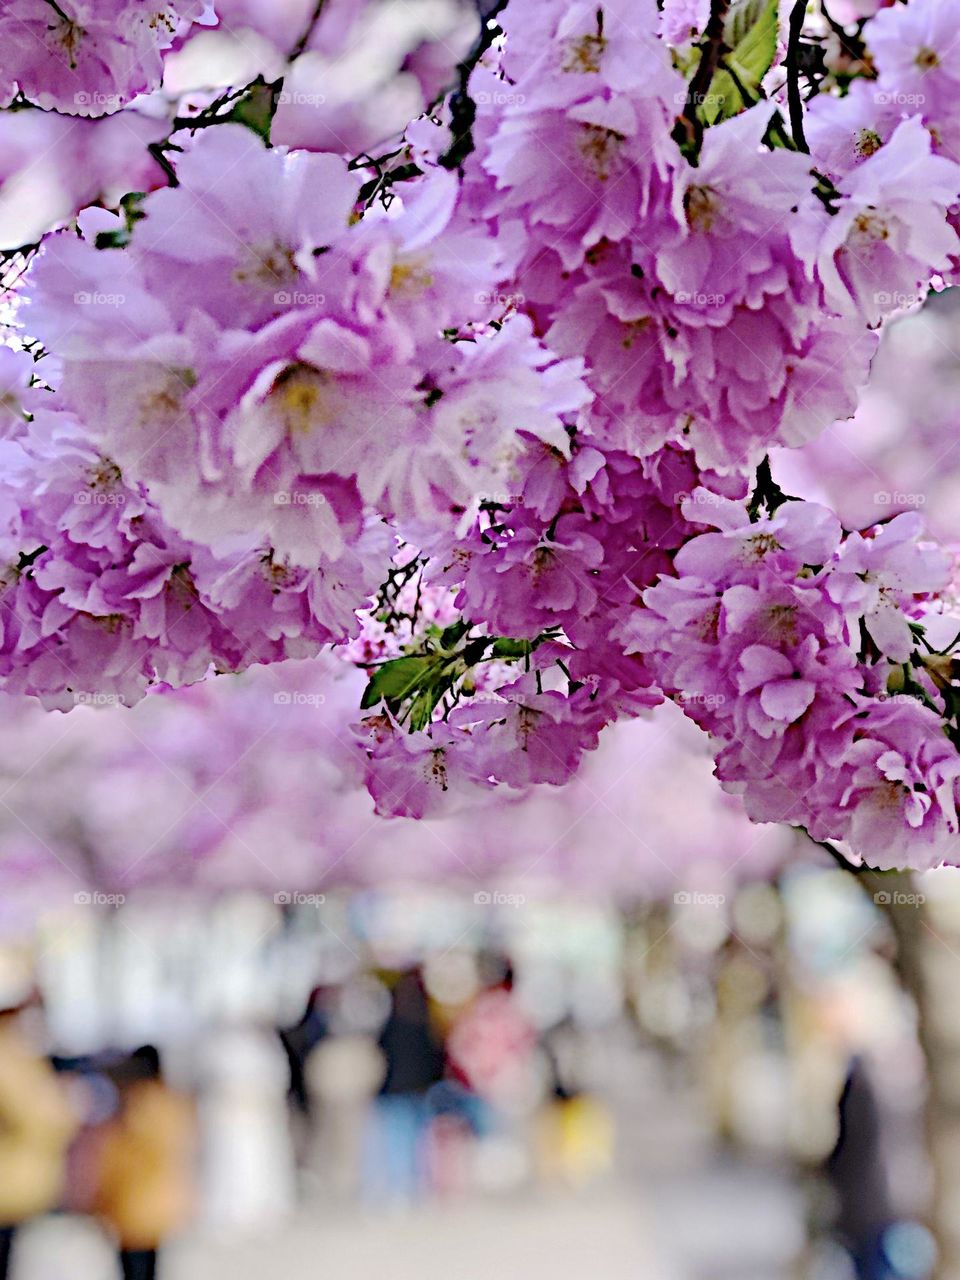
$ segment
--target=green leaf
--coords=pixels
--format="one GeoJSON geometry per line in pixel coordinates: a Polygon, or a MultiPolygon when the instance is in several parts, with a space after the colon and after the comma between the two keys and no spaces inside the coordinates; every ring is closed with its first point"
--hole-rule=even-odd
{"type": "Polygon", "coordinates": [[[123,196],[119,203],[119,208],[124,220],[123,227],[110,231],[97,233],[94,243],[97,249],[124,248],[129,243],[134,225],[146,216],[142,208],[142,203],[145,198],[145,192],[132,192],[123,196]]]}
{"type": "Polygon", "coordinates": [[[730,11],[724,31],[724,38],[729,51],[722,60],[734,74],[721,68],[714,75],[705,100],[700,107],[700,114],[705,124],[711,125],[735,115],[760,98],[760,85],[776,54],[778,37],[778,0],[740,0],[730,11]]]}
{"type": "Polygon", "coordinates": [[[407,655],[386,662],[372,672],[361,701],[364,711],[382,703],[414,732],[429,725],[436,709],[446,695],[456,690],[461,681],[469,682],[469,673],[477,666],[492,659],[513,661],[527,657],[551,633],[545,632],[534,640],[482,636],[469,639],[470,624],[461,618],[442,629],[435,626],[428,629],[428,644],[432,651],[407,655]]]}
{"type": "Polygon", "coordinates": [[[280,82],[268,84],[261,77],[252,83],[248,91],[221,120],[241,123],[255,133],[269,146],[272,123],[276,108],[280,82]]]}
{"type": "Polygon", "coordinates": [[[728,49],[735,49],[747,39],[750,33],[763,18],[766,12],[770,7],[769,0],[737,0],[728,11],[724,24],[724,41],[728,49]]]}
{"type": "Polygon", "coordinates": [[[528,656],[533,650],[534,646],[531,641],[522,639],[514,639],[502,637],[495,641],[492,648],[492,657],[506,659],[518,659],[528,656]]]}
{"type": "Polygon", "coordinates": [[[452,687],[455,679],[453,675],[449,675],[437,680],[420,691],[411,703],[409,724],[412,731],[417,731],[426,727],[431,721],[435,709],[443,695],[452,687]]]}
{"type": "Polygon", "coordinates": [[[401,701],[416,692],[437,662],[436,655],[411,655],[389,661],[374,671],[364,692],[361,702],[362,709],[369,709],[382,700],[389,702],[401,701]]]}
{"type": "Polygon", "coordinates": [[[461,619],[445,627],[440,636],[439,643],[444,650],[450,651],[455,648],[470,629],[469,624],[461,619]]]}

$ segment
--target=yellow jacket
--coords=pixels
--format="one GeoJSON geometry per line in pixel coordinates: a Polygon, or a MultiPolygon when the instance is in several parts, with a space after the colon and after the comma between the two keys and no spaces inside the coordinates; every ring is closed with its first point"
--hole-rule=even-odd
{"type": "Polygon", "coordinates": [[[186,1224],[192,1203],[192,1156],[194,1120],[191,1102],[158,1081],[148,1080],[131,1085],[120,1116],[106,1127],[99,1153],[95,1210],[126,1249],[153,1249],[186,1224]]]}
{"type": "Polygon", "coordinates": [[[56,1207],[63,1189],[66,1147],[78,1125],[54,1069],[30,1047],[12,1019],[2,1018],[0,1022],[0,1225],[14,1225],[56,1207]]]}

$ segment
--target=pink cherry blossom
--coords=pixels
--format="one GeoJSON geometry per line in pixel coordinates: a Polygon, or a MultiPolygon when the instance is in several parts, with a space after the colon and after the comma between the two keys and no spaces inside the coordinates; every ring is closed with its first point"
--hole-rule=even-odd
{"type": "Polygon", "coordinates": [[[135,0],[66,0],[53,6],[44,0],[9,0],[0,16],[0,41],[5,51],[3,79],[0,83],[0,99],[10,100],[17,91],[41,107],[78,115],[99,116],[116,111],[137,94],[155,87],[163,75],[161,52],[183,28],[202,15],[203,0],[175,0],[146,8],[135,0]]]}

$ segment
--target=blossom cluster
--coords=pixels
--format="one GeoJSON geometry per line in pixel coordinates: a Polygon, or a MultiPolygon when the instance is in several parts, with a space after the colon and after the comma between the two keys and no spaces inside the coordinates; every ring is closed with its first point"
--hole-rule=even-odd
{"type": "Polygon", "coordinates": [[[815,503],[787,500],[770,515],[750,520],[746,507],[700,489],[684,505],[707,512],[714,530],[690,539],[674,559],[675,576],[665,577],[645,593],[646,608],[629,620],[630,644],[643,650],[663,686],[714,739],[718,754],[717,774],[726,788],[743,796],[749,815],[758,821],[780,821],[806,828],[816,840],[843,840],[881,866],[935,865],[949,856],[956,843],[960,754],[943,730],[934,656],[916,656],[920,646],[910,620],[923,617],[921,601],[945,585],[950,563],[939,549],[918,544],[919,518],[911,513],[900,514],[873,537],[845,536],[832,513],[815,503]]]}
{"type": "Polygon", "coordinates": [[[217,548],[191,542],[169,527],[141,484],[127,482],[116,462],[102,451],[92,433],[42,385],[29,382],[34,363],[26,353],[0,349],[4,412],[0,442],[5,478],[2,524],[3,560],[0,666],[5,690],[38,695],[45,704],[67,710],[100,692],[133,704],[157,681],[177,685],[202,679],[210,671],[236,671],[256,662],[266,663],[315,654],[321,646],[358,631],[354,600],[376,587],[388,545],[384,532],[371,525],[360,531],[354,547],[330,567],[307,569],[286,562],[255,532],[217,548]]]}
{"type": "MultiPolygon", "coordinates": [[[[945,215],[960,195],[960,170],[954,160],[934,153],[934,142],[916,113],[892,122],[889,107],[875,108],[887,120],[885,143],[863,159],[852,146],[831,170],[833,200],[828,210],[815,187],[813,157],[782,147],[764,148],[776,103],[764,101],[707,129],[697,155],[684,154],[673,135],[688,87],[672,68],[668,48],[650,34],[633,4],[546,4],[508,8],[506,50],[497,72],[480,67],[477,85],[510,84],[506,105],[482,107],[476,200],[520,248],[514,288],[530,302],[550,344],[560,353],[586,355],[596,398],[587,418],[592,432],[606,442],[643,455],[676,438],[693,447],[702,465],[721,468],[756,464],[772,444],[796,446],[853,409],[876,343],[871,330],[883,317],[926,290],[932,272],[949,269],[958,244],[945,215]]],[[[846,99],[823,95],[818,120],[822,132],[848,127],[846,99]]]]}
{"type": "Polygon", "coordinates": [[[0,14],[0,45],[5,50],[0,78],[0,101],[6,106],[18,93],[37,106],[83,116],[99,116],[117,111],[138,94],[153,89],[161,82],[164,52],[184,29],[203,15],[204,0],[174,0],[147,5],[140,0],[62,0],[62,4],[40,0],[8,0],[0,14]]]}
{"type": "Polygon", "coordinates": [[[616,633],[617,621],[637,603],[641,590],[670,568],[671,556],[697,528],[681,514],[680,503],[701,478],[690,452],[669,446],[640,463],[622,452],[575,440],[569,457],[552,445],[532,439],[524,462],[525,479],[516,501],[491,504],[447,553],[428,560],[423,572],[431,591],[449,588],[447,598],[435,594],[436,604],[481,624],[485,633],[512,638],[497,642],[458,636],[451,661],[467,658],[472,644],[484,663],[471,669],[468,696],[456,698],[443,725],[432,725],[429,732],[407,734],[391,715],[377,714],[366,721],[370,787],[382,811],[428,815],[449,803],[448,791],[474,794],[497,782],[520,789],[534,782],[564,783],[607,723],[657,705],[662,699],[641,656],[627,654],[616,633]],[[504,669],[503,656],[523,660],[519,672],[504,669]]]}
{"type": "Polygon", "coordinates": [[[255,119],[255,102],[269,103],[269,129],[274,144],[351,155],[377,151],[444,93],[476,37],[478,17],[473,0],[414,0],[400,8],[371,0],[215,0],[160,0],[154,5],[141,0],[10,0],[0,11],[0,110],[0,157],[0,250],[29,245],[94,202],[113,209],[124,194],[150,190],[169,181],[163,156],[187,146],[194,129],[237,118],[255,119]]]}
{"type": "MultiPolygon", "coordinates": [[[[774,6],[732,5],[717,45],[705,6],[510,0],[461,64],[456,91],[373,156],[345,117],[304,113],[309,76],[367,30],[368,5],[342,0],[312,24],[253,3],[169,5],[146,38],[140,7],[17,4],[1,20],[22,23],[6,95],[67,109],[52,89],[65,40],[78,76],[123,103],[159,81],[158,58],[189,56],[189,26],[215,21],[222,37],[251,33],[282,52],[277,80],[229,87],[149,139],[147,171],[131,155],[72,194],[89,199],[136,169],[137,188],[44,237],[16,300],[15,321],[26,351],[4,353],[0,680],[57,707],[97,689],[133,702],[150,687],[312,654],[331,644],[370,675],[355,750],[380,814],[425,817],[494,789],[566,782],[607,725],[673,699],[715,740],[719,777],[757,821],[791,822],[883,865],[929,865],[952,854],[960,764],[950,649],[935,651],[926,629],[952,571],[911,513],[848,533],[826,507],[786,499],[770,480],[769,451],[802,445],[856,410],[883,324],[956,276],[960,195],[951,27],[958,0],[911,0],[865,22],[863,71],[811,70],[808,104],[798,90],[796,48],[783,60],[774,6]],[[42,41],[29,27],[35,8],[48,11],[42,41]]],[[[394,72],[418,77],[419,110],[453,73],[426,45],[406,50],[394,72]]]]}

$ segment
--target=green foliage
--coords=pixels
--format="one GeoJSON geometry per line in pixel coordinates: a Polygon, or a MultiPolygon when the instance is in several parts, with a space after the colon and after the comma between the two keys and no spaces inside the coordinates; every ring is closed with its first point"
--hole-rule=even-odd
{"type": "Polygon", "coordinates": [[[123,220],[123,226],[113,231],[97,233],[94,246],[98,249],[123,248],[129,242],[134,225],[146,216],[142,208],[145,192],[132,192],[123,196],[120,202],[120,210],[123,220]]]}
{"type": "Polygon", "coordinates": [[[469,672],[480,664],[491,661],[510,662],[526,661],[540,643],[554,635],[547,631],[533,640],[470,635],[470,625],[463,619],[444,628],[428,627],[421,652],[407,654],[384,663],[372,671],[361,701],[362,708],[368,710],[382,703],[399,722],[406,722],[411,730],[419,730],[428,725],[441,701],[447,698],[449,706],[455,705],[461,694],[472,690],[469,672]]]}
{"type": "Polygon", "coordinates": [[[731,9],[724,28],[724,43],[728,51],[721,59],[719,68],[712,79],[705,100],[700,106],[700,115],[705,124],[711,125],[737,114],[761,98],[761,83],[776,56],[778,36],[778,0],[739,0],[731,9]]]}

